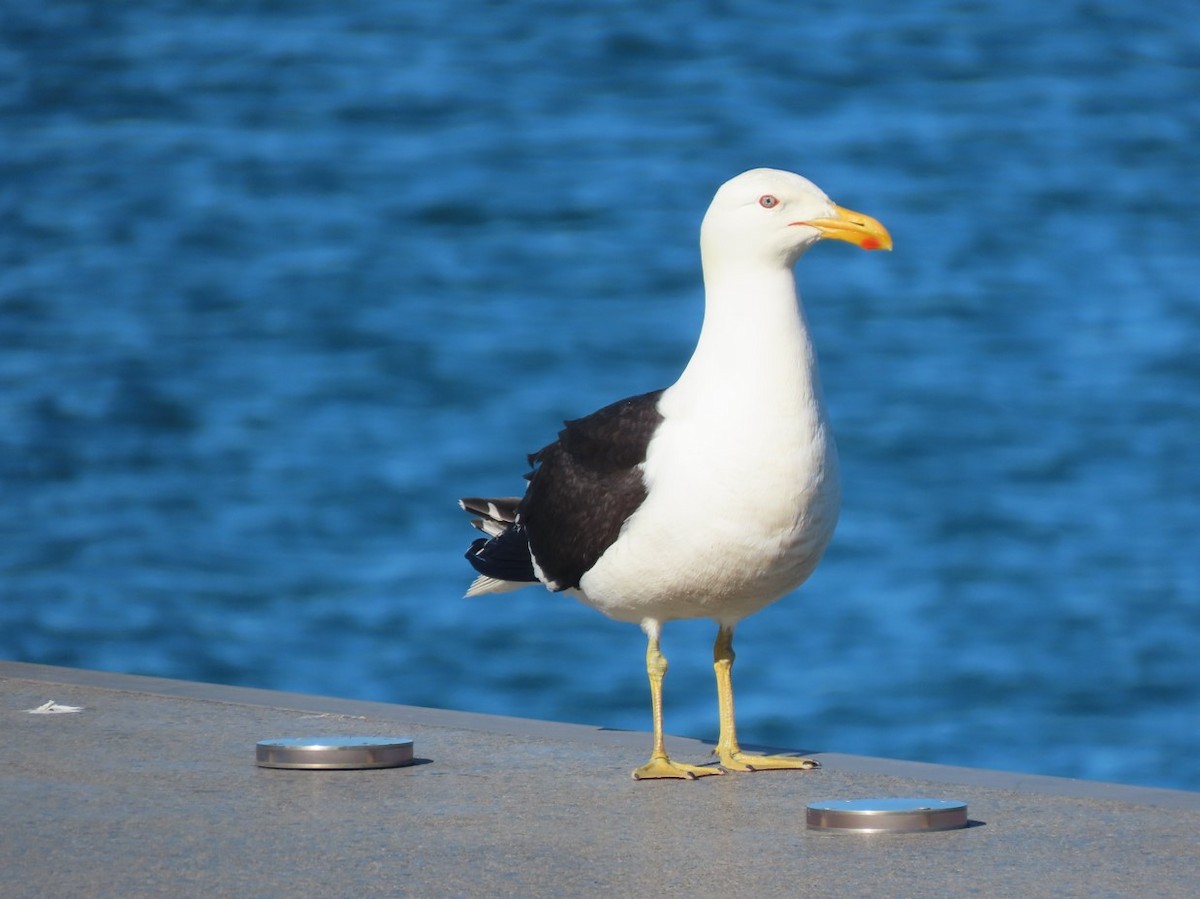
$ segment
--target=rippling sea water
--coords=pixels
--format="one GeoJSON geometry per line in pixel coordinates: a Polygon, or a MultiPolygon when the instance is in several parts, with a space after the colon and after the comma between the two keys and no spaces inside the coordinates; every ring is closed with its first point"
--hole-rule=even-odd
{"type": "MultiPolygon", "coordinates": [[[[453,501],[462,494],[520,492],[525,453],[550,440],[562,419],[673,381],[692,348],[702,314],[696,231],[713,190],[736,172],[762,164],[801,171],[842,203],[880,217],[896,237],[893,255],[822,244],[798,268],[843,460],[845,507],[835,544],[809,584],[739,628],[739,721],[745,741],[1200,789],[1200,290],[1200,225],[1194,197],[1200,174],[1200,19],[1182,2],[841,3],[715,2],[687,5],[446,3],[5,3],[0,21],[0,657],[640,729],[649,728],[641,633],[540,589],[470,602],[459,597],[472,575],[460,555],[473,535],[453,501]]],[[[715,738],[709,622],[677,622],[666,629],[668,731],[715,738]]]]}

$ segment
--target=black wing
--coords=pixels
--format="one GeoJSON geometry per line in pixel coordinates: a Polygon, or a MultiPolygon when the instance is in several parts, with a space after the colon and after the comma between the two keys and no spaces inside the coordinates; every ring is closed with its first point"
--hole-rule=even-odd
{"type": "Polygon", "coordinates": [[[582,577],[618,537],[622,525],[647,497],[640,465],[645,459],[647,446],[663,418],[657,408],[662,389],[613,403],[586,417],[568,422],[556,441],[528,457],[534,469],[528,476],[530,482],[516,516],[533,558],[551,590],[577,588],[582,577]]]}

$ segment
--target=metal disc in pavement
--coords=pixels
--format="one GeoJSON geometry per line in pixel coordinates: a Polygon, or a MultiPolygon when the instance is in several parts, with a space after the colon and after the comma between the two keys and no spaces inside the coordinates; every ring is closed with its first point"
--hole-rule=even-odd
{"type": "Polygon", "coordinates": [[[807,825],[809,829],[835,832],[858,833],[904,833],[941,831],[967,827],[967,804],[961,801],[924,798],[869,798],[815,802],[807,805],[807,825]]]}

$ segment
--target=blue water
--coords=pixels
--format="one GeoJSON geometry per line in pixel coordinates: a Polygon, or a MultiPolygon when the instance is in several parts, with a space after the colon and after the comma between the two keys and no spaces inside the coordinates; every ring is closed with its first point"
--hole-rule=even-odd
{"type": "MultiPolygon", "coordinates": [[[[739,721],[744,741],[1200,789],[1200,216],[1200,20],[1187,3],[1005,2],[636,4],[615,2],[105,3],[0,3],[0,658],[648,729],[642,634],[540,589],[467,602],[466,526],[458,495],[519,492],[526,454],[551,438],[562,419],[670,382],[688,357],[700,320],[697,223],[718,184],[759,164],[797,170],[892,229],[893,255],[821,244],[799,266],[843,461],[845,508],[825,563],[804,589],[742,624],[738,641],[739,721]]],[[[667,730],[715,738],[710,622],[668,627],[667,730]]]]}

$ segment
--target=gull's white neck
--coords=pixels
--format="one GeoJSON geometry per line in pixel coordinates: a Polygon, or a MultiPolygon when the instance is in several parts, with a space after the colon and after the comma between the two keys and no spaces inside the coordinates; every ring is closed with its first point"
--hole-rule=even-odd
{"type": "Polygon", "coordinates": [[[740,264],[724,260],[719,264],[704,260],[706,302],[703,326],[694,354],[671,392],[673,402],[684,404],[678,409],[721,408],[723,415],[739,418],[738,412],[812,415],[814,427],[824,420],[815,353],[797,291],[792,268],[787,265],[740,264]]]}

